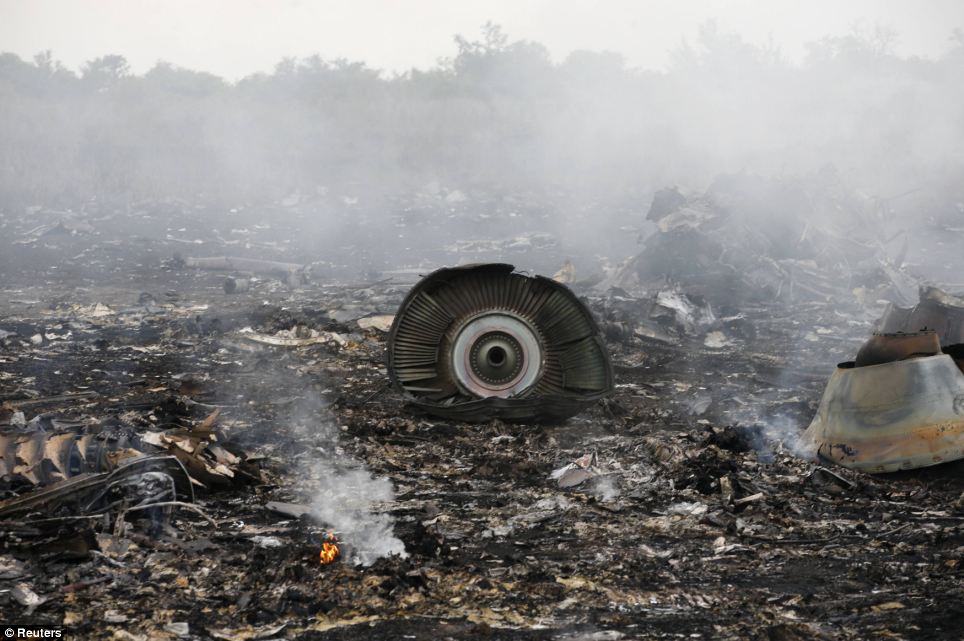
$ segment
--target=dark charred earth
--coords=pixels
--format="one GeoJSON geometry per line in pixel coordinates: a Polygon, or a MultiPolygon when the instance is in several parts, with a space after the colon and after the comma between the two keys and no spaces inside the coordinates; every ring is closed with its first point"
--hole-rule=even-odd
{"type": "MultiPolygon", "coordinates": [[[[104,223],[99,232],[55,233],[30,244],[16,244],[30,225],[7,218],[0,303],[0,430],[40,417],[49,430],[67,422],[89,430],[187,429],[215,416],[218,441],[244,451],[259,470],[223,487],[197,487],[196,511],[174,509],[167,523],[119,525],[105,517],[58,523],[53,531],[27,519],[6,520],[0,529],[0,605],[6,621],[63,625],[73,638],[144,639],[697,639],[948,639],[961,635],[964,484],[954,465],[881,478],[826,466],[799,455],[794,444],[816,409],[826,378],[837,362],[849,359],[869,333],[879,309],[818,302],[747,304],[736,310],[716,309],[717,326],[658,339],[646,331],[625,331],[641,298],[573,285],[609,333],[616,388],[614,394],[562,424],[461,423],[420,416],[387,384],[384,315],[393,314],[422,269],[370,274],[332,268],[295,286],[264,277],[243,293],[224,294],[224,275],[178,267],[164,261],[197,248],[166,236],[136,240],[104,223]],[[322,537],[335,525],[324,520],[325,483],[338,485],[341,469],[361,470],[394,486],[394,498],[364,504],[373,515],[387,515],[406,552],[355,564],[352,537],[341,534],[343,557],[325,566],[318,561],[322,537]],[[587,480],[566,488],[552,476],[554,470],[594,454],[587,480]],[[310,506],[300,517],[276,511],[271,501],[310,506]]],[[[211,247],[207,236],[203,255],[241,253],[297,263],[308,262],[299,248],[211,247]]],[[[7,484],[2,499],[31,489],[7,484]]]]}

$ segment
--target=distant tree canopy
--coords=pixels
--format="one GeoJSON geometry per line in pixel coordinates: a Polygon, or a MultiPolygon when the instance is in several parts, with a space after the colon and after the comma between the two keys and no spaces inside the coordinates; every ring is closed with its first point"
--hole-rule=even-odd
{"type": "Polygon", "coordinates": [[[510,40],[497,25],[486,24],[479,39],[455,37],[455,55],[431,69],[388,76],[359,62],[313,57],[281,60],[270,74],[254,74],[235,83],[163,62],[136,76],[120,54],[90,60],[76,73],[63,67],[48,50],[27,62],[10,53],[0,54],[0,206],[77,203],[91,198],[121,202],[154,197],[202,198],[225,203],[260,202],[337,185],[386,193],[438,183],[461,189],[545,190],[591,198],[649,190],[668,184],[706,185],[716,173],[747,170],[765,174],[813,170],[830,163],[858,183],[882,192],[917,187],[924,180],[962,177],[964,159],[964,34],[954,31],[949,54],[938,60],[902,59],[893,53],[896,34],[882,29],[814,42],[803,65],[790,64],[774,46],[755,46],[708,23],[693,44],[679,48],[666,72],[631,69],[617,53],[576,51],[557,64],[539,43],[510,40]]]}

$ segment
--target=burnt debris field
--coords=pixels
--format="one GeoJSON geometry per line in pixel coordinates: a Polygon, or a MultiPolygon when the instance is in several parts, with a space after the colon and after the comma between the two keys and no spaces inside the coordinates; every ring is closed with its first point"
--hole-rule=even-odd
{"type": "Polygon", "coordinates": [[[819,39],[796,61],[707,23],[658,71],[632,67],[619,54],[576,51],[561,58],[536,42],[511,40],[490,22],[477,40],[462,37],[434,67],[389,73],[343,59],[285,58],[274,69],[231,80],[161,62],[135,72],[119,54],[96,58],[72,71],[46,51],[30,61],[0,53],[0,625],[59,627],[64,637],[121,641],[351,639],[611,641],[654,639],[864,640],[960,638],[964,552],[964,155],[964,37],[956,31],[941,56],[897,55],[894,34],[885,28],[819,39]]]}
{"type": "MultiPolygon", "coordinates": [[[[715,262],[669,286],[649,279],[644,259],[666,242],[733,242],[719,220],[710,236],[693,227],[655,232],[639,256],[608,276],[582,280],[572,260],[557,275],[587,304],[605,336],[615,380],[614,393],[567,421],[552,424],[468,423],[425,416],[389,384],[384,355],[392,316],[419,276],[419,265],[367,274],[331,262],[304,267],[308,248],[272,236],[298,216],[298,207],[280,208],[269,229],[230,242],[231,216],[147,203],[139,213],[40,211],[3,216],[5,269],[2,335],[4,501],[1,505],[3,611],[107,638],[320,639],[474,638],[537,639],[739,638],[785,639],[948,638],[958,630],[964,484],[953,465],[876,477],[817,460],[799,444],[836,362],[849,361],[883,312],[882,293],[907,289],[904,271],[869,256],[859,286],[813,269],[793,275],[785,263],[781,283],[747,283],[715,262]],[[729,297],[695,292],[720,278],[731,278],[729,297]],[[830,283],[836,291],[862,288],[874,294],[830,303],[830,283]],[[338,557],[324,564],[323,545],[337,539],[338,557]],[[192,263],[198,254],[235,260],[192,263]]],[[[671,212],[713,218],[722,214],[701,195],[698,204],[678,202],[671,212]]],[[[559,249],[525,247],[523,260],[553,264],[559,249]]],[[[499,259],[518,260],[512,249],[500,249],[499,259]]]]}

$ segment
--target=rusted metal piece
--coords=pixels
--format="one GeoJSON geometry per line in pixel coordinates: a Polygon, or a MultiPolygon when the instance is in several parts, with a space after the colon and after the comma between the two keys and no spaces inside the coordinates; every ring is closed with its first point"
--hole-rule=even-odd
{"type": "Polygon", "coordinates": [[[884,333],[917,332],[924,330],[932,330],[937,333],[942,347],[964,343],[964,297],[950,294],[936,287],[922,286],[919,291],[919,303],[910,309],[890,304],[877,324],[877,331],[884,333]]]}
{"type": "Polygon", "coordinates": [[[935,355],[941,352],[940,342],[936,332],[928,330],[922,332],[889,334],[875,333],[861,348],[858,352],[855,361],[855,367],[861,367],[892,362],[914,357],[935,355]]]}
{"type": "Polygon", "coordinates": [[[424,278],[410,291],[395,317],[388,340],[387,359],[389,375],[395,387],[407,395],[415,407],[430,414],[458,420],[477,421],[499,418],[521,422],[563,420],[608,394],[614,389],[611,364],[598,326],[588,310],[567,287],[548,278],[518,274],[510,264],[483,264],[441,269],[424,278]]]}
{"type": "Polygon", "coordinates": [[[816,415],[804,436],[821,457],[846,467],[872,473],[878,473],[919,468],[964,458],[964,376],[951,354],[933,355],[859,367],[852,362],[839,365],[830,378],[816,415]]]}

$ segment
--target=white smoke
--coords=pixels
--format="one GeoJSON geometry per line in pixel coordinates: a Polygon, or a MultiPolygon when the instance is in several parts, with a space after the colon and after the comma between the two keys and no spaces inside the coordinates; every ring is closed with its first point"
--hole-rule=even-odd
{"type": "Polygon", "coordinates": [[[375,478],[360,462],[352,461],[346,466],[341,461],[336,465],[331,461],[319,461],[314,463],[313,476],[320,485],[312,503],[313,512],[322,520],[334,529],[339,540],[347,544],[351,561],[363,566],[369,566],[380,558],[393,555],[407,557],[403,542],[394,535],[393,529],[394,521],[390,515],[374,511],[375,504],[394,501],[394,490],[388,478],[375,478]]]}
{"type": "Polygon", "coordinates": [[[802,425],[797,421],[787,416],[777,415],[761,422],[762,428],[763,443],[756,449],[774,454],[781,448],[797,458],[808,460],[814,459],[816,453],[810,441],[803,436],[806,425],[802,425]]]}
{"type": "Polygon", "coordinates": [[[335,533],[348,561],[363,566],[369,566],[379,559],[390,555],[407,556],[403,542],[393,534],[394,520],[391,515],[379,511],[394,500],[394,489],[389,478],[377,478],[369,471],[364,462],[353,457],[338,444],[341,434],[321,397],[317,393],[309,392],[292,409],[289,423],[294,431],[314,446],[298,459],[298,473],[312,497],[310,501],[313,514],[335,533]]]}

